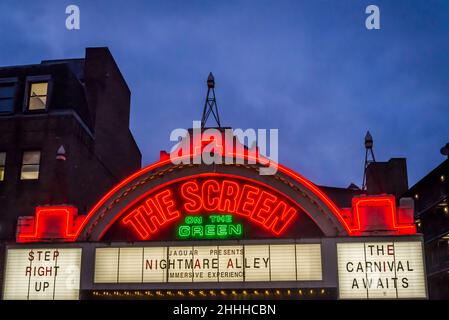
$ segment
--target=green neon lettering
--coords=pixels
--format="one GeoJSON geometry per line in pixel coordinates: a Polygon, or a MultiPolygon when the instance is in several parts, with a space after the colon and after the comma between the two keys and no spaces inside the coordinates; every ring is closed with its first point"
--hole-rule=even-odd
{"type": "Polygon", "coordinates": [[[203,235],[203,226],[199,225],[193,225],[191,228],[192,237],[202,237],[203,235]]]}
{"type": "Polygon", "coordinates": [[[219,239],[228,238],[240,238],[243,234],[243,225],[240,223],[234,224],[232,215],[228,214],[224,215],[216,214],[215,215],[211,215],[206,218],[209,223],[203,224],[204,220],[202,216],[195,216],[189,215],[184,218],[184,223],[179,226],[177,230],[178,237],[182,239],[208,239],[221,238],[219,239]]]}
{"type": "Polygon", "coordinates": [[[232,225],[233,224],[229,225],[229,230],[228,235],[230,236],[234,235],[239,236],[243,235],[242,234],[243,227],[242,229],[242,224],[238,224],[232,225]]]}
{"type": "Polygon", "coordinates": [[[214,237],[216,233],[215,226],[216,225],[210,224],[206,225],[205,226],[205,236],[208,237],[214,237]]]}
{"type": "Polygon", "coordinates": [[[180,225],[178,229],[178,236],[182,238],[186,238],[190,236],[190,227],[185,225],[180,225]]]}
{"type": "Polygon", "coordinates": [[[223,224],[221,225],[217,225],[217,236],[222,237],[227,236],[228,232],[227,234],[227,225],[223,225],[223,224]]]}

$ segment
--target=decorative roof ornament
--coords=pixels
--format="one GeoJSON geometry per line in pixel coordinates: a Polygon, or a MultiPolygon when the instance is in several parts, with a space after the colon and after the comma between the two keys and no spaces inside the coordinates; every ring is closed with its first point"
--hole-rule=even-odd
{"type": "Polygon", "coordinates": [[[212,114],[218,126],[218,128],[221,128],[221,125],[219,115],[218,108],[216,100],[214,88],[215,88],[215,80],[213,75],[210,71],[207,81],[207,83],[208,89],[205,104],[203,109],[203,113],[201,123],[201,128],[205,128],[206,124],[207,121],[210,115],[211,114],[212,114]]]}
{"type": "Polygon", "coordinates": [[[373,138],[369,131],[368,130],[365,136],[365,148],[366,150],[365,157],[364,172],[362,186],[362,190],[366,190],[367,189],[367,185],[366,176],[367,169],[370,163],[376,162],[373,150],[373,138]],[[371,156],[371,157],[368,156],[372,155],[371,156]]]}

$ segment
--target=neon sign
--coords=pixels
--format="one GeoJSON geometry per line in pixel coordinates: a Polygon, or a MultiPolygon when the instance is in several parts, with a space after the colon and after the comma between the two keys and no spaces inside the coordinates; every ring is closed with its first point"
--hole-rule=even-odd
{"type": "Polygon", "coordinates": [[[225,215],[211,215],[207,217],[190,215],[185,217],[184,223],[178,226],[177,233],[178,238],[183,239],[218,239],[237,238],[241,238],[243,234],[243,225],[240,223],[233,223],[233,216],[229,214],[225,215]]]}
{"type": "MultiPolygon", "coordinates": [[[[279,235],[287,228],[297,215],[299,209],[288,199],[256,182],[227,178],[223,179],[215,178],[203,178],[179,182],[142,197],[130,209],[126,209],[121,222],[136,232],[140,239],[147,240],[151,238],[163,228],[180,218],[182,214],[221,213],[243,217],[275,235],[279,235]]],[[[189,235],[196,237],[223,237],[227,234],[237,235],[242,232],[237,225],[233,226],[228,225],[222,226],[218,224],[209,224],[209,227],[202,228],[198,226],[189,228],[189,235]]],[[[180,231],[187,238],[187,227],[180,231]]]]}

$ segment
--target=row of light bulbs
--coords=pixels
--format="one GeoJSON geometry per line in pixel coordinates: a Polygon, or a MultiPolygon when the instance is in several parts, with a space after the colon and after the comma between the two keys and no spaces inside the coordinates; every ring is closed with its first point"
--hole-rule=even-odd
{"type": "Polygon", "coordinates": [[[313,295],[318,294],[323,295],[327,293],[327,289],[298,289],[278,290],[280,289],[272,290],[260,290],[189,290],[185,291],[181,290],[170,290],[162,291],[164,290],[148,291],[101,291],[93,291],[93,296],[108,297],[120,296],[125,297],[142,297],[146,296],[155,297],[198,297],[239,296],[237,295],[247,296],[251,295],[256,296],[278,296],[285,295],[289,296],[294,295],[313,295]]]}

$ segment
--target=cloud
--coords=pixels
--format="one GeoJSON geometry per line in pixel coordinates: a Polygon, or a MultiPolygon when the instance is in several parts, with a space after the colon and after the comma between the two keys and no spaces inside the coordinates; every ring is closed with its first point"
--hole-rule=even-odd
{"type": "Polygon", "coordinates": [[[363,168],[363,137],[368,128],[374,134],[376,158],[387,161],[390,157],[407,157],[410,182],[415,182],[444,159],[439,155],[439,147],[449,140],[448,118],[449,84],[449,44],[446,31],[449,26],[447,15],[449,4],[433,1],[434,7],[418,1],[378,1],[381,12],[381,31],[367,31],[364,27],[366,1],[332,3],[312,0],[300,2],[230,1],[212,4],[201,1],[140,2],[78,1],[81,12],[81,31],[65,30],[65,7],[70,2],[52,1],[27,2],[3,1],[0,5],[0,26],[3,48],[0,52],[1,65],[36,63],[43,59],[81,57],[86,46],[109,46],[132,91],[131,128],[142,151],[145,164],[157,160],[159,149],[170,149],[169,134],[174,128],[191,126],[192,120],[199,120],[205,97],[205,80],[210,71],[215,73],[217,84],[217,97],[223,123],[233,127],[250,128],[280,128],[280,160],[319,184],[346,186],[351,182],[361,183],[363,168]]]}

